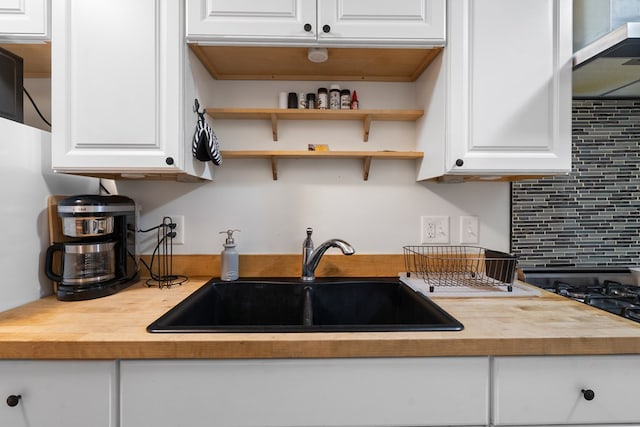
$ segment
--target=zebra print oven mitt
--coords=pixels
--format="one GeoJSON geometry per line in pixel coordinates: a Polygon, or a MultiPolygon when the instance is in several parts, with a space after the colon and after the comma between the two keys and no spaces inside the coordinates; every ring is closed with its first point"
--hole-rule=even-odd
{"type": "Polygon", "coordinates": [[[195,158],[201,161],[207,161],[211,160],[215,165],[221,165],[223,162],[219,146],[218,138],[213,130],[205,120],[204,113],[197,111],[198,119],[192,145],[192,153],[195,158]]]}

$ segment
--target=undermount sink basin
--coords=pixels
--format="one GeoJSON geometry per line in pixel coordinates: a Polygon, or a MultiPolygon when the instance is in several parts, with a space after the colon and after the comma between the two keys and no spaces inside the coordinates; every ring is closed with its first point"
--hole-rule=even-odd
{"type": "Polygon", "coordinates": [[[345,332],[368,331],[457,331],[463,329],[463,325],[428,298],[416,292],[397,279],[318,279],[308,284],[297,279],[241,280],[230,283],[212,279],[146,328],[150,332],[345,332]]]}

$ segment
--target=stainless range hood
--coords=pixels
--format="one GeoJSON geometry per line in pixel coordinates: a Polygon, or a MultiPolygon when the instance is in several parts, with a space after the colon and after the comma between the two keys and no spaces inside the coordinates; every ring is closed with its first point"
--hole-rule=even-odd
{"type": "Polygon", "coordinates": [[[574,23],[573,98],[640,98],[640,0],[574,0],[574,23]]]}

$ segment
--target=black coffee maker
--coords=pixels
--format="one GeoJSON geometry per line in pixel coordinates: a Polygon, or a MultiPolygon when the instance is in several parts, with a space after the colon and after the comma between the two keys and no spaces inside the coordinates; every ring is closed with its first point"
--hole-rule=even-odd
{"type": "Polygon", "coordinates": [[[125,196],[78,195],[59,200],[57,209],[62,225],[63,242],[56,242],[47,249],[45,261],[45,273],[52,280],[58,283],[56,293],[57,298],[64,301],[85,300],[111,295],[135,282],[138,278],[138,266],[139,260],[136,244],[136,207],[133,200],[125,196]]]}

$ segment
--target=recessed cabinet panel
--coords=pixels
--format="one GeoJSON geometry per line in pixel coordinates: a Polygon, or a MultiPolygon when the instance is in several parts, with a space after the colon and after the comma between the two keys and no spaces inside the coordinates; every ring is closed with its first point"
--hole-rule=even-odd
{"type": "Polygon", "coordinates": [[[121,361],[121,427],[135,427],[147,425],[158,427],[184,425],[192,427],[217,426],[231,427],[378,426],[488,425],[488,358],[461,357],[457,358],[338,359],[228,360],[121,361]]]}
{"type": "Polygon", "coordinates": [[[50,40],[49,0],[0,0],[0,41],[23,41],[50,40]]]}
{"type": "Polygon", "coordinates": [[[85,0],[71,3],[70,18],[72,24],[71,38],[66,42],[70,48],[70,79],[71,139],[77,148],[120,146],[142,148],[157,148],[159,141],[157,133],[158,109],[160,105],[158,74],[160,52],[156,41],[155,22],[155,0],[136,0],[135,5],[127,0],[85,0]],[[95,31],[96,20],[85,18],[98,15],[105,26],[111,27],[110,31],[95,31]],[[145,7],[134,7],[141,3],[146,3],[145,7]],[[156,108],[146,108],[147,104],[156,106],[156,108]],[[113,3],[125,3],[118,6],[113,3]],[[128,13],[119,13],[125,9],[128,13]],[[97,125],[102,120],[103,126],[97,125]]]}
{"type": "Polygon", "coordinates": [[[640,412],[637,401],[637,385],[640,381],[640,357],[636,355],[623,356],[499,357],[494,359],[494,382],[492,399],[493,403],[494,425],[540,425],[577,424],[610,424],[617,423],[640,424],[640,412]]]}
{"type": "Polygon", "coordinates": [[[234,39],[255,39],[288,38],[297,41],[315,41],[316,16],[315,1],[303,0],[255,0],[251,1],[225,0],[187,0],[187,32],[190,39],[208,38],[232,41],[234,39]],[[311,29],[305,30],[305,24],[309,24],[311,29]]]}
{"type": "Polygon", "coordinates": [[[383,43],[387,42],[391,43],[403,40],[407,42],[413,41],[426,43],[430,41],[437,46],[443,44],[445,36],[445,0],[398,0],[394,1],[380,0],[375,1],[359,0],[318,0],[318,7],[318,37],[321,42],[336,41],[346,37],[355,40],[369,41],[383,43]],[[330,30],[325,32],[325,25],[329,26],[330,30]],[[374,21],[378,25],[370,25],[374,21]]]}
{"type": "Polygon", "coordinates": [[[4,427],[116,427],[117,394],[116,362],[112,361],[89,362],[85,361],[12,361],[0,361],[0,424],[4,427]]]}

